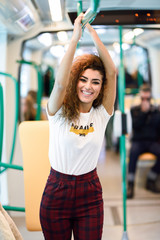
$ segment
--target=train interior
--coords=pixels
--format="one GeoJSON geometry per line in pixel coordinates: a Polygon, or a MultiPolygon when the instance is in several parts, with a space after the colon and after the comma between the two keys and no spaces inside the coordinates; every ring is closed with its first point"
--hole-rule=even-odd
{"type": "MultiPolygon", "coordinates": [[[[28,214],[25,209],[30,200],[26,200],[26,190],[24,186],[27,178],[30,183],[30,188],[34,181],[40,186],[37,175],[41,175],[33,162],[27,167],[34,170],[34,176],[24,176],[24,157],[20,141],[19,126],[27,120],[43,120],[44,126],[47,121],[46,107],[49,96],[53,87],[58,66],[65,53],[72,35],[74,21],[80,7],[84,13],[96,6],[96,15],[92,19],[91,25],[95,28],[100,38],[107,48],[117,68],[117,82],[122,81],[118,83],[115,109],[126,113],[133,106],[139,104],[140,99],[138,90],[142,83],[149,83],[152,88],[152,101],[157,107],[160,103],[160,0],[102,0],[98,1],[57,0],[9,0],[0,0],[0,51],[1,55],[0,62],[0,137],[0,202],[17,227],[24,240],[44,240],[40,227],[27,227],[27,220],[32,226],[32,218],[34,210],[34,202],[28,214]],[[26,100],[30,91],[35,97],[33,114],[31,118],[24,112],[27,107],[26,100]],[[123,99],[121,103],[117,100],[121,95],[123,99]],[[120,65],[123,69],[123,76],[121,76],[120,65]],[[25,218],[29,214],[29,220],[25,218]]],[[[135,195],[133,199],[125,199],[125,180],[129,158],[130,141],[132,130],[124,135],[124,156],[120,150],[119,140],[122,136],[117,136],[112,117],[108,125],[97,167],[103,190],[104,206],[104,215],[103,240],[129,239],[136,240],[160,240],[160,194],[156,194],[145,189],[146,175],[156,158],[148,152],[139,159],[136,175],[136,182],[135,195]]],[[[92,41],[85,28],[76,50],[76,56],[86,53],[97,53],[92,41]]],[[[33,148],[30,144],[28,139],[28,147],[33,148]]]]}

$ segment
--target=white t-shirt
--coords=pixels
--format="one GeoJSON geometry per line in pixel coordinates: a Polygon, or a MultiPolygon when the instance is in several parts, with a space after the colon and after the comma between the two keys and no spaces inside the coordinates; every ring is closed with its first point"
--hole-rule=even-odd
{"type": "Polygon", "coordinates": [[[49,157],[50,163],[52,168],[62,173],[73,175],[80,175],[91,171],[96,168],[103,140],[106,127],[111,115],[110,116],[102,105],[97,108],[91,108],[90,112],[86,113],[80,113],[80,118],[76,123],[72,123],[66,122],[61,115],[62,109],[61,107],[54,116],[50,116],[47,111],[49,122],[49,135],[50,133],[49,142],[49,157]]]}

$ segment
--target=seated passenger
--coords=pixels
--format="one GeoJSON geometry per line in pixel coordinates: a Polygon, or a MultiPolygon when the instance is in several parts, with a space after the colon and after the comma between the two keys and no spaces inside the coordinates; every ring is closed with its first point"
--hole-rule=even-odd
{"type": "Polygon", "coordinates": [[[133,132],[131,142],[132,140],[129,158],[128,177],[128,181],[127,198],[133,198],[134,194],[134,187],[135,177],[137,162],[139,155],[143,153],[148,152],[152,153],[158,157],[154,165],[150,170],[147,177],[146,186],[147,190],[149,190],[155,193],[160,193],[160,187],[158,184],[157,178],[160,173],[160,144],[158,141],[159,136],[160,120],[160,112],[157,107],[151,104],[151,90],[149,84],[145,84],[141,86],[140,93],[141,102],[139,106],[134,106],[131,110],[132,122],[132,126],[133,132]]]}
{"type": "MultiPolygon", "coordinates": [[[[24,119],[26,121],[36,120],[37,108],[37,92],[33,90],[30,90],[27,95],[25,99],[24,100],[24,105],[23,109],[24,119]]],[[[42,111],[41,113],[41,120],[45,120],[47,119],[45,114],[42,111]]]]}

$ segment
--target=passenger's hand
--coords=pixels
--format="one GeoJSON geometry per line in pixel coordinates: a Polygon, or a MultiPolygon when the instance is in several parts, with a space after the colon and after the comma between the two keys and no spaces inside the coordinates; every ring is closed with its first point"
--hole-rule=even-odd
{"type": "Polygon", "coordinates": [[[80,39],[82,35],[82,25],[81,27],[83,16],[85,14],[82,13],[75,19],[74,24],[74,28],[73,32],[72,39],[78,42],[80,39]]]}
{"type": "Polygon", "coordinates": [[[95,31],[92,26],[88,23],[87,22],[86,26],[85,26],[89,33],[93,32],[94,31],[95,31]]]}

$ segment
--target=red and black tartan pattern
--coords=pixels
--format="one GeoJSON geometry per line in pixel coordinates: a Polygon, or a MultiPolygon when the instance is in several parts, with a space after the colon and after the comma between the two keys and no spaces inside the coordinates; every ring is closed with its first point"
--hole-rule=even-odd
{"type": "Polygon", "coordinates": [[[42,228],[43,233],[46,240],[71,240],[72,230],[74,236],[74,240],[101,240],[103,224],[103,209],[102,190],[100,182],[97,173],[96,169],[89,173],[78,176],[63,174],[51,169],[44,192],[42,198],[40,209],[40,220],[42,228]]]}

